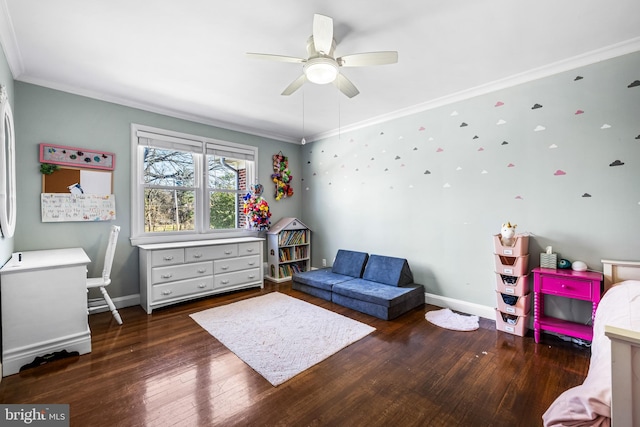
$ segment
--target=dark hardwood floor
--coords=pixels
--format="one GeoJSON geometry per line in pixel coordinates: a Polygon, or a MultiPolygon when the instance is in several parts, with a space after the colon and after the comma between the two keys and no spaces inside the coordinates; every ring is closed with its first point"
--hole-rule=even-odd
{"type": "Polygon", "coordinates": [[[291,289],[290,283],[277,285],[266,282],[265,289],[248,290],[160,309],[148,316],[139,306],[121,309],[124,325],[119,327],[108,312],[90,316],[93,349],[90,354],[56,361],[4,378],[0,384],[0,403],[70,403],[71,426],[234,426],[541,426],[541,414],[561,392],[582,382],[588,370],[590,351],[545,335],[541,344],[535,344],[531,332],[523,338],[496,331],[494,321],[481,319],[479,331],[455,332],[436,327],[425,320],[424,314],[439,307],[426,305],[391,321],[383,321],[291,289]],[[339,313],[377,328],[375,332],[275,388],[196,324],[188,315],[207,308],[273,291],[279,291],[339,313]]]}

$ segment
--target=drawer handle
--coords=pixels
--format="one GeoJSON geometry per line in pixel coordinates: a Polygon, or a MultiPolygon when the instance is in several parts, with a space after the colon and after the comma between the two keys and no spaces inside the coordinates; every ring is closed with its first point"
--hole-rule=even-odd
{"type": "Polygon", "coordinates": [[[248,278],[250,279],[254,279],[255,277],[255,275],[251,274],[253,275],[249,275],[248,278]]]}
{"type": "Polygon", "coordinates": [[[198,285],[198,288],[202,289],[206,288],[206,284],[201,283],[201,284],[198,285]]]}
{"type": "Polygon", "coordinates": [[[254,251],[254,249],[252,248],[247,248],[246,251],[250,253],[254,251]]]}
{"type": "Polygon", "coordinates": [[[221,266],[221,270],[228,270],[229,268],[229,266],[221,266]]]}
{"type": "Polygon", "coordinates": [[[172,256],[165,256],[164,255],[163,260],[168,261],[170,261],[174,259],[174,257],[172,256]]]}
{"type": "Polygon", "coordinates": [[[224,253],[226,255],[231,255],[232,253],[232,251],[230,250],[225,250],[224,253]]]}
{"type": "Polygon", "coordinates": [[[201,253],[196,253],[198,254],[193,254],[193,257],[197,259],[201,258],[204,255],[201,253]]]}
{"type": "Polygon", "coordinates": [[[165,274],[161,275],[161,278],[165,279],[169,279],[172,278],[173,275],[171,274],[165,274]]]}
{"type": "Polygon", "coordinates": [[[251,266],[255,265],[255,262],[249,262],[248,265],[251,266]]]}
{"type": "Polygon", "coordinates": [[[225,285],[229,283],[229,280],[223,280],[222,279],[221,284],[225,285]]]}
{"type": "Polygon", "coordinates": [[[197,269],[198,273],[203,274],[201,273],[206,273],[207,271],[207,269],[198,269],[198,271],[197,269]]]}
{"type": "Polygon", "coordinates": [[[172,294],[172,290],[164,290],[166,291],[162,291],[162,295],[167,296],[172,294]]]}

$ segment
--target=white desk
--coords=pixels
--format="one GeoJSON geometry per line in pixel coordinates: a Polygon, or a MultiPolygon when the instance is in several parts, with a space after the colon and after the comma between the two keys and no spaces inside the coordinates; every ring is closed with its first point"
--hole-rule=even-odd
{"type": "Polygon", "coordinates": [[[86,277],[87,279],[87,264],[91,262],[83,249],[79,248],[60,249],[22,252],[22,262],[18,263],[10,259],[0,270],[0,289],[2,328],[2,359],[3,377],[19,372],[20,367],[32,362],[38,356],[43,356],[60,350],[77,351],[81,354],[89,353],[91,349],[91,334],[88,323],[86,277]]]}

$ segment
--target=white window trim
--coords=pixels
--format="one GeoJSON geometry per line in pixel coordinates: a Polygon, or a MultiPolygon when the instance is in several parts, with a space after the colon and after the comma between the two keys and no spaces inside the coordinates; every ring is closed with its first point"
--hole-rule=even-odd
{"type": "MultiPolygon", "coordinates": [[[[223,230],[208,230],[203,232],[193,231],[167,233],[163,235],[144,233],[144,199],[140,193],[145,191],[142,182],[142,172],[138,166],[138,139],[140,134],[158,135],[169,141],[173,138],[177,138],[182,142],[186,140],[191,140],[199,146],[208,147],[215,147],[219,149],[231,148],[254,156],[252,175],[255,179],[258,175],[258,147],[219,140],[178,132],[132,123],[131,128],[131,232],[130,242],[135,246],[143,244],[177,242],[255,236],[257,232],[243,229],[223,230]]],[[[195,206],[203,213],[205,206],[195,206]]],[[[247,181],[247,186],[251,185],[247,181]]],[[[204,179],[201,175],[200,180],[204,179]]]]}

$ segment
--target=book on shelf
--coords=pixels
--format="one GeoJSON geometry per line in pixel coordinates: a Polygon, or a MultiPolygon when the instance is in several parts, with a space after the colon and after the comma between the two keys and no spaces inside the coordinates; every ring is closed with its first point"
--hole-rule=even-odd
{"type": "Polygon", "coordinates": [[[307,258],[307,249],[309,249],[305,246],[298,246],[294,248],[295,250],[295,258],[298,259],[302,259],[307,258]]]}
{"type": "Polygon", "coordinates": [[[302,272],[306,270],[304,270],[304,266],[302,266],[296,263],[291,263],[293,264],[285,264],[280,266],[279,269],[279,276],[280,278],[289,277],[296,273],[302,272]]]}
{"type": "Polygon", "coordinates": [[[291,248],[280,248],[279,251],[279,258],[281,262],[284,261],[288,261],[292,260],[291,252],[291,248]]]}
{"type": "Polygon", "coordinates": [[[289,247],[279,248],[278,252],[279,256],[279,262],[286,262],[296,260],[305,259],[307,258],[308,248],[305,246],[298,246],[293,248],[289,247]]]}
{"type": "Polygon", "coordinates": [[[280,233],[278,238],[280,246],[288,246],[292,245],[305,244],[307,241],[306,230],[285,230],[280,233]]]}

